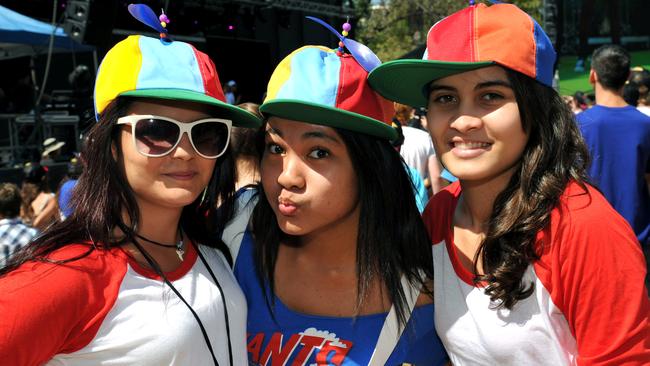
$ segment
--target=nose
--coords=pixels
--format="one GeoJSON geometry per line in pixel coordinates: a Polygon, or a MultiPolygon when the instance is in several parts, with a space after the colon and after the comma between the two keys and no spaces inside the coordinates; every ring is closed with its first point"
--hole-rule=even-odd
{"type": "Polygon", "coordinates": [[[482,124],[482,118],[478,117],[466,115],[460,115],[452,121],[450,127],[464,133],[479,129],[482,124]]]}
{"type": "Polygon", "coordinates": [[[171,153],[172,157],[184,160],[188,160],[194,157],[196,153],[189,139],[189,136],[184,132],[178,144],[171,153]]]}
{"type": "Polygon", "coordinates": [[[305,186],[304,171],[304,163],[301,158],[292,153],[288,153],[283,157],[282,171],[279,175],[277,181],[281,186],[288,190],[301,189],[305,186]]]}
{"type": "Polygon", "coordinates": [[[482,116],[478,111],[476,111],[470,103],[462,103],[456,115],[451,118],[450,127],[464,133],[481,128],[483,123],[482,116]]]}

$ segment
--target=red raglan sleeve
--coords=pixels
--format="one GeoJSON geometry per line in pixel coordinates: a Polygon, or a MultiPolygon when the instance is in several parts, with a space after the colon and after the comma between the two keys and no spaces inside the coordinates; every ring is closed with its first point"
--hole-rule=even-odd
{"type": "Polygon", "coordinates": [[[539,277],[549,292],[554,303],[563,314],[576,341],[578,354],[576,363],[583,366],[600,365],[650,365],[650,303],[645,285],[646,265],[640,246],[630,226],[606,201],[599,192],[590,187],[589,194],[577,194],[570,197],[553,213],[551,228],[545,238],[552,244],[546,248],[536,268],[539,277]]]}
{"type": "Polygon", "coordinates": [[[460,193],[460,187],[459,182],[455,182],[446,187],[432,197],[423,212],[422,217],[425,227],[434,245],[442,241],[447,233],[450,226],[453,215],[454,203],[460,193]]]}
{"type": "MultiPolygon", "coordinates": [[[[27,263],[0,279],[0,363],[4,365],[42,365],[57,354],[74,352],[84,347],[93,339],[104,318],[115,302],[121,281],[126,271],[126,261],[108,252],[95,250],[85,258],[66,264],[36,263],[27,263]]],[[[51,258],[59,260],[74,257],[87,251],[88,247],[84,245],[73,245],[55,253],[51,258]]]]}

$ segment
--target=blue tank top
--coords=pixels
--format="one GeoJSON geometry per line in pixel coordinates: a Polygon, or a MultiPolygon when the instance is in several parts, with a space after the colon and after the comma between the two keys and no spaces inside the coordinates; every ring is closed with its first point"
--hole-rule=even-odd
{"type": "MultiPolygon", "coordinates": [[[[246,231],[237,256],[234,273],[247,299],[248,304],[247,347],[249,360],[252,365],[337,365],[347,366],[367,365],[373,352],[387,313],[362,316],[356,318],[317,316],[294,312],[286,306],[275,296],[273,312],[265,299],[261,286],[256,274],[253,254],[254,242],[250,233],[246,231]]],[[[433,303],[415,308],[408,323],[401,336],[386,365],[399,365],[406,363],[422,366],[427,365],[443,365],[447,360],[447,355],[435,331],[434,324],[433,303]]]]}

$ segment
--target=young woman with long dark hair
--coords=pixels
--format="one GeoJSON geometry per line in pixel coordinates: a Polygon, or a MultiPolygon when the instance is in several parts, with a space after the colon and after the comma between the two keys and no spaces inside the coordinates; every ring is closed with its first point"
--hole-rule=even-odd
{"type": "Polygon", "coordinates": [[[282,61],[272,75],[266,100],[259,110],[267,117],[260,136],[261,176],[257,205],[249,204],[228,228],[224,237],[235,258],[235,274],[248,300],[248,350],[252,364],[292,364],[377,365],[410,363],[420,365],[436,365],[446,363],[446,355],[434,332],[430,283],[432,272],[429,240],[415,204],[412,186],[403,161],[389,142],[397,137],[390,123],[393,112],[392,104],[370,89],[366,81],[367,73],[353,56],[322,47],[306,46],[295,51],[282,61]],[[246,214],[252,214],[249,230],[230,230],[235,226],[243,229],[248,222],[246,214]]]}
{"type": "Polygon", "coordinates": [[[168,365],[246,365],[245,336],[246,302],[229,268],[230,257],[223,243],[215,239],[232,213],[234,190],[234,163],[228,147],[231,125],[258,127],[260,122],[258,118],[225,102],[214,64],[207,56],[186,43],[131,35],[110,50],[101,64],[95,86],[95,103],[98,120],[87,136],[84,157],[85,167],[73,194],[71,215],[64,221],[55,225],[14,257],[0,272],[0,312],[0,358],[4,364],[21,365],[59,364],[168,365]],[[222,203],[216,211],[215,202],[222,203]]]}
{"type": "Polygon", "coordinates": [[[629,225],[586,180],[588,152],[570,110],[551,86],[555,53],[547,36],[531,17],[512,4],[476,5],[451,15],[430,28],[425,59],[396,61],[379,66],[369,77],[369,82],[386,97],[411,105],[428,107],[428,128],[442,163],[459,181],[439,192],[429,203],[423,216],[433,243],[435,311],[437,330],[454,364],[491,365],[642,365],[650,361],[650,304],[644,282],[646,268],[641,249],[629,225]]]}

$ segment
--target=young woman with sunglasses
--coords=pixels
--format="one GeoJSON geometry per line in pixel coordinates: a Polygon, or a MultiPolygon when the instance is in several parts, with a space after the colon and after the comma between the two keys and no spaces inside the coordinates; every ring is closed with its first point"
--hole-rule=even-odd
{"type": "Polygon", "coordinates": [[[646,267],[641,249],[632,229],[596,189],[586,181],[587,150],[571,112],[552,86],[555,52],[547,36],[532,18],[512,4],[478,4],[449,16],[431,27],[424,60],[404,60],[388,62],[370,73],[369,80],[384,96],[413,106],[428,106],[428,129],[441,162],[459,180],[431,198],[423,216],[433,243],[434,283],[436,327],[454,365],[647,365],[650,360],[650,304],[644,282],[646,267]]]}
{"type": "Polygon", "coordinates": [[[433,309],[429,280],[432,276],[430,245],[414,201],[412,185],[403,161],[390,143],[398,136],[390,124],[394,111],[391,103],[373,92],[366,83],[367,72],[353,56],[317,46],[306,46],[295,51],[281,62],[271,77],[266,100],[260,109],[267,118],[258,143],[261,153],[261,185],[248,230],[244,231],[253,207],[243,195],[241,214],[227,228],[224,238],[236,258],[234,272],[248,300],[248,355],[252,364],[331,365],[395,365],[406,363],[421,365],[437,365],[446,363],[446,355],[436,336],[433,324],[433,309]]]}
{"type": "Polygon", "coordinates": [[[234,163],[228,147],[231,125],[256,128],[261,123],[257,117],[226,103],[214,65],[207,56],[185,43],[132,35],[111,49],[100,66],[95,87],[95,101],[98,120],[87,136],[84,157],[86,165],[73,194],[71,216],[52,227],[12,259],[0,272],[0,358],[3,364],[20,365],[60,364],[73,365],[104,364],[123,365],[246,365],[245,334],[246,305],[245,299],[230,270],[228,253],[223,243],[214,239],[232,213],[234,189],[234,163]],[[214,209],[217,201],[221,203],[220,210],[214,209]]]}

